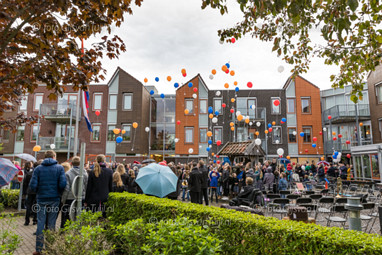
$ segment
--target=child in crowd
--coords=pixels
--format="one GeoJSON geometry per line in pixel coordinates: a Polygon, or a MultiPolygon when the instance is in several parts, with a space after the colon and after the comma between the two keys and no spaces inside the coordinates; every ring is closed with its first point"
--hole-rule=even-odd
{"type": "Polygon", "coordinates": [[[233,176],[233,196],[236,197],[238,195],[239,191],[239,179],[237,177],[236,173],[233,173],[232,178],[233,176]]]}

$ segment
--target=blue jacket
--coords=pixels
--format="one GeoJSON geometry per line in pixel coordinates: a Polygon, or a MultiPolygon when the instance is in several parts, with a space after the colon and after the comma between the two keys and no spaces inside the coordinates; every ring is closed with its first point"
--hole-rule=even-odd
{"type": "Polygon", "coordinates": [[[67,181],[66,180],[64,168],[55,160],[51,158],[46,158],[42,163],[42,164],[35,169],[29,186],[31,190],[37,193],[37,201],[39,202],[56,201],[60,201],[60,197],[66,186],[67,181]]]}
{"type": "Polygon", "coordinates": [[[215,172],[211,172],[209,176],[210,176],[210,186],[212,187],[216,187],[214,188],[218,187],[218,180],[220,176],[219,172],[214,173],[216,174],[216,176],[212,176],[212,174],[215,172]]]}
{"type": "Polygon", "coordinates": [[[287,190],[288,186],[288,184],[285,178],[281,178],[279,181],[279,190],[287,190]]]}

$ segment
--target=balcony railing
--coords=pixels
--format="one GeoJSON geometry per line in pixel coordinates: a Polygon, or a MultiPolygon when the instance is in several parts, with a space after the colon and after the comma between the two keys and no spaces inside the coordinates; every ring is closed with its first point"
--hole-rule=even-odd
{"type": "MultiPolygon", "coordinates": [[[[39,137],[39,141],[38,142],[41,147],[41,151],[51,150],[51,144],[54,144],[55,146],[54,150],[57,152],[67,152],[69,147],[69,137],[39,137]]],[[[70,141],[70,150],[73,151],[74,149],[74,138],[71,138],[70,141]]],[[[78,145],[77,148],[78,150],[78,145]]]]}
{"type": "Polygon", "coordinates": [[[255,109],[245,108],[237,108],[236,111],[240,111],[241,115],[245,116],[249,116],[250,118],[250,120],[265,120],[266,118],[266,109],[261,107],[256,107],[255,109]]]}
{"type": "Polygon", "coordinates": [[[41,115],[46,119],[55,120],[59,121],[60,120],[69,120],[71,116],[74,122],[76,118],[76,104],[74,103],[66,103],[60,102],[58,103],[52,103],[42,104],[41,107],[41,115]]]}
{"type": "MultiPolygon", "coordinates": [[[[340,143],[337,141],[326,141],[324,144],[324,148],[325,154],[328,154],[333,153],[333,150],[338,151],[349,151],[350,153],[350,148],[356,146],[358,146],[358,142],[357,141],[353,141],[349,144],[345,144],[347,143],[345,141],[340,143]]],[[[370,139],[361,139],[361,144],[363,145],[367,145],[372,144],[372,140],[370,139]]]]}
{"type": "MultiPolygon", "coordinates": [[[[355,120],[356,114],[356,107],[353,103],[353,105],[337,105],[330,108],[324,111],[323,114],[324,121],[327,123],[329,122],[328,117],[329,116],[333,117],[331,118],[332,122],[338,120],[344,119],[348,119],[355,120]]],[[[370,117],[370,109],[368,104],[358,104],[358,117],[362,118],[369,117],[370,117]]]]}

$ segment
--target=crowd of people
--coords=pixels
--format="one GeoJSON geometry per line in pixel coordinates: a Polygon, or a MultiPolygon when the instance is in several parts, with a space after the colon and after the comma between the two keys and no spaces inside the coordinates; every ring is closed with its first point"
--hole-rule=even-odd
{"type": "MultiPolygon", "coordinates": [[[[264,190],[287,190],[293,184],[297,182],[303,183],[308,190],[316,183],[326,183],[328,179],[340,177],[345,180],[350,178],[352,174],[352,166],[343,164],[328,164],[311,162],[297,163],[281,163],[274,159],[272,161],[258,162],[217,164],[212,161],[206,163],[202,160],[183,164],[161,162],[161,164],[168,166],[178,178],[176,190],[166,196],[170,199],[186,201],[208,205],[213,202],[218,203],[219,199],[239,201],[248,197],[253,189],[264,190]]],[[[32,216],[33,226],[37,224],[36,239],[36,255],[40,254],[43,246],[43,229],[55,229],[57,216],[61,211],[61,229],[70,218],[70,208],[76,197],[72,190],[72,186],[75,179],[80,173],[80,157],[73,157],[70,163],[65,162],[60,165],[56,159],[55,151],[46,151],[44,160],[40,160],[34,163],[25,161],[23,169],[25,173],[23,184],[23,190],[26,212],[24,225],[29,225],[32,216]]],[[[95,162],[84,165],[82,199],[84,208],[93,211],[101,211],[105,217],[105,203],[110,192],[126,192],[142,194],[142,190],[135,181],[140,169],[150,163],[150,160],[129,164],[107,163],[104,155],[98,155],[95,162]]],[[[17,184],[12,182],[11,188],[17,188],[17,184]]]]}

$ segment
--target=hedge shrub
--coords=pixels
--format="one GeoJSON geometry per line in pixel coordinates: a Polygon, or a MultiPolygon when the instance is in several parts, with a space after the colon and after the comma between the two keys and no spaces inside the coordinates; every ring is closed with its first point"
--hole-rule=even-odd
{"type": "Polygon", "coordinates": [[[272,217],[267,217],[215,207],[211,207],[149,196],[126,193],[110,193],[108,201],[108,216],[114,225],[124,224],[130,220],[142,218],[146,222],[150,223],[162,220],[175,219],[179,216],[197,220],[199,224],[209,226],[209,230],[213,233],[222,241],[222,249],[225,254],[341,254],[382,254],[382,238],[377,235],[354,231],[345,230],[335,227],[328,228],[313,224],[291,221],[282,221],[272,217]]]}
{"type": "Polygon", "coordinates": [[[4,204],[5,207],[16,208],[17,210],[18,205],[19,195],[19,191],[21,190],[15,189],[1,189],[0,192],[0,202],[4,204]]]}

